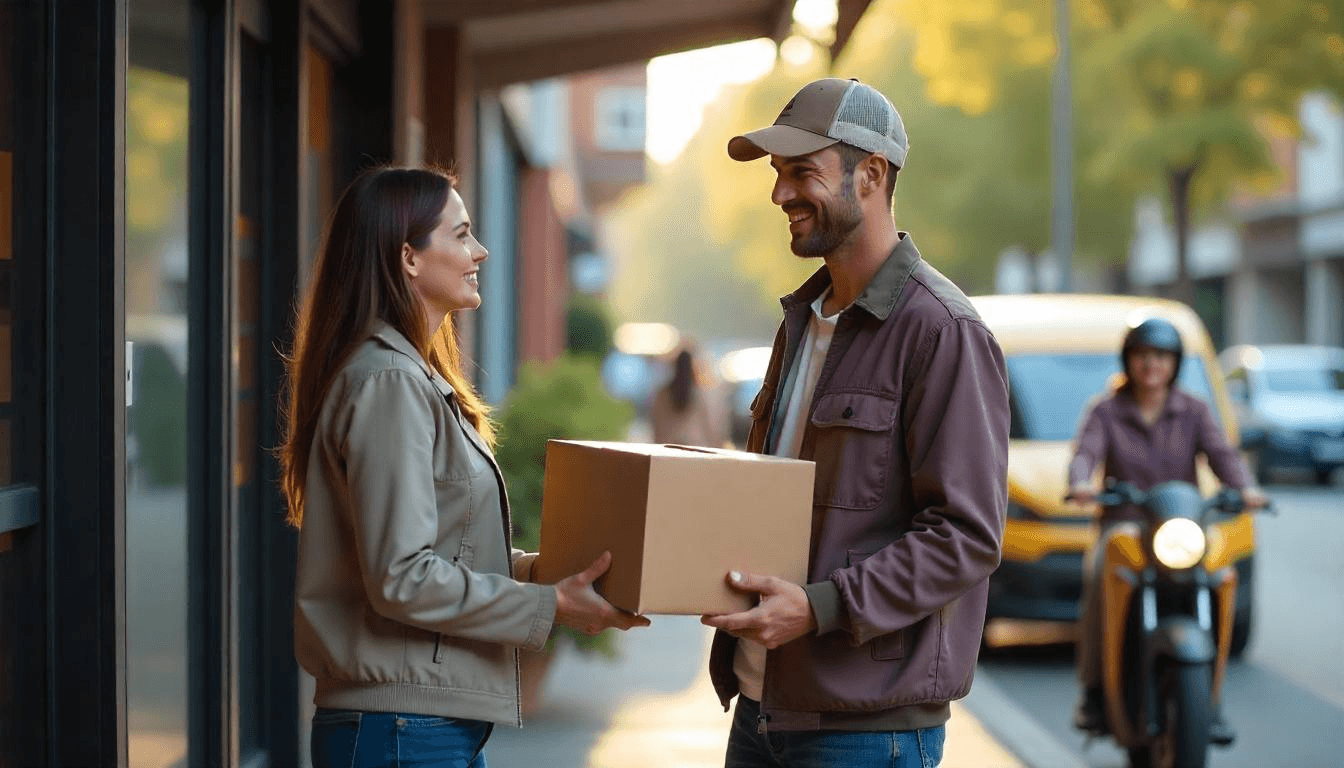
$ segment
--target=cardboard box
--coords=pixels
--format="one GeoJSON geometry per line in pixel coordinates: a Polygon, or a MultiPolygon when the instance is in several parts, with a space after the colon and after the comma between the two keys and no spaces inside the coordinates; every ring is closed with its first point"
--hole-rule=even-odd
{"type": "Polygon", "coordinates": [[[802,585],[807,579],[815,463],[738,451],[651,444],[551,440],[547,448],[539,557],[532,572],[539,583],[554,583],[587,567],[606,549],[613,554],[612,566],[595,586],[613,605],[636,613],[697,614],[743,611],[756,603],[755,596],[729,589],[725,577],[731,569],[780,577],[802,585]]]}

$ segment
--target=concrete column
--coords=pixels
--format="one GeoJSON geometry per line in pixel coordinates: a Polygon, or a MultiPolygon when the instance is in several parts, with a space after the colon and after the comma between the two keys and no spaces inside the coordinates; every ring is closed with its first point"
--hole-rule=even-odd
{"type": "Polygon", "coordinates": [[[1261,296],[1259,274],[1252,268],[1242,267],[1228,278],[1226,320],[1226,337],[1230,344],[1251,344],[1260,342],[1257,336],[1257,316],[1261,309],[1261,296]]]}
{"type": "Polygon", "coordinates": [[[420,0],[397,0],[394,9],[394,48],[393,144],[395,162],[411,165],[421,165],[425,156],[424,93],[424,70],[425,66],[424,43],[426,33],[420,0]]]}
{"type": "Polygon", "coordinates": [[[1305,309],[1306,339],[1307,343],[1337,346],[1344,345],[1344,259],[1324,259],[1310,262],[1306,266],[1306,294],[1305,309]]]}

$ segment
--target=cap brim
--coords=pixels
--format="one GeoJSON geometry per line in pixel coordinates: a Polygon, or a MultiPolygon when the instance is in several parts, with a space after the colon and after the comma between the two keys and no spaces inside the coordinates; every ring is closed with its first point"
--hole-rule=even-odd
{"type": "Polygon", "coordinates": [[[786,157],[795,157],[810,154],[837,143],[838,140],[791,126],[776,124],[732,138],[728,144],[728,153],[731,158],[738,161],[752,161],[768,154],[786,157]]]}

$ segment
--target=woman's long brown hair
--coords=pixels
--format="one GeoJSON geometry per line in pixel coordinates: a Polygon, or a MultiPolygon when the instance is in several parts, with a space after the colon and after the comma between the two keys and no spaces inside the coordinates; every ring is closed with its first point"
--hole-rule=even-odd
{"type": "Polygon", "coordinates": [[[344,363],[367,337],[375,320],[381,319],[403,334],[453,387],[463,414],[491,445],[494,435],[488,408],[462,371],[460,354],[449,314],[440,328],[430,335],[424,327],[424,310],[401,266],[402,244],[423,249],[437,225],[457,177],[450,171],[435,169],[380,167],[363,172],[342,194],[330,222],[305,298],[296,316],[293,352],[286,358],[287,382],[281,416],[286,425],[286,437],[279,450],[282,490],[287,500],[287,522],[298,528],[303,522],[306,478],[315,430],[325,396],[344,363]]]}

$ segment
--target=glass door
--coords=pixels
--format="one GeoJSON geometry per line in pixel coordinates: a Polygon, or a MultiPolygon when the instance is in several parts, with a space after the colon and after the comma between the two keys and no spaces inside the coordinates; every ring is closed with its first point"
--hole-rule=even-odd
{"type": "Polygon", "coordinates": [[[21,717],[23,711],[45,706],[43,542],[38,532],[42,452],[41,350],[36,345],[42,314],[42,291],[31,290],[43,280],[43,126],[45,73],[43,69],[46,3],[0,2],[0,768],[29,765],[38,760],[45,737],[43,727],[21,717]]]}
{"type": "Polygon", "coordinates": [[[126,227],[125,324],[132,370],[126,434],[126,604],[127,720],[129,765],[156,768],[183,765],[187,762],[190,698],[188,694],[188,443],[189,281],[199,277],[190,273],[188,248],[190,57],[189,4],[166,0],[130,0],[129,68],[126,80],[126,227]]]}

